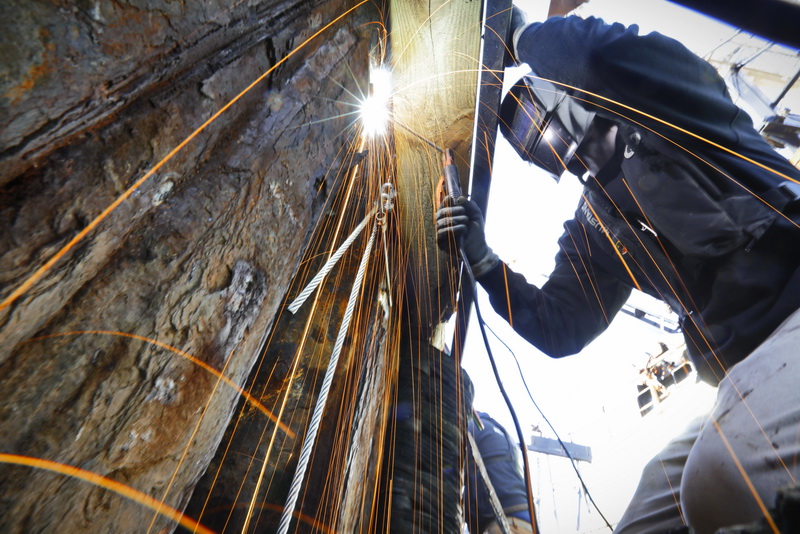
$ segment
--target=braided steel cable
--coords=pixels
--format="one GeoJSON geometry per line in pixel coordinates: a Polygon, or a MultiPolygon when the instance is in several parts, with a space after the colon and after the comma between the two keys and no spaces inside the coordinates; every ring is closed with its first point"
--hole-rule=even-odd
{"type": "Polygon", "coordinates": [[[277,532],[281,534],[287,533],[305,475],[312,450],[314,446],[330,388],[353,313],[358,296],[360,292],[369,257],[377,232],[378,224],[376,224],[364,251],[338,334],[331,356],[323,382],[306,435],[293,479],[277,532]]]}
{"type": "Polygon", "coordinates": [[[369,213],[329,259],[313,279],[309,283],[306,287],[288,307],[288,310],[294,314],[302,305],[335,265],[356,238],[360,235],[370,218],[377,212],[378,205],[369,212],[369,213]]]}

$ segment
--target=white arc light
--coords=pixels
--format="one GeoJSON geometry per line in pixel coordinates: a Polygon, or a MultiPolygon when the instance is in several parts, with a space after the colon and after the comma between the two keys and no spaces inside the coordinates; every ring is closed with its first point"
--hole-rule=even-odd
{"type": "Polygon", "coordinates": [[[369,138],[385,133],[389,118],[389,101],[391,94],[391,78],[389,70],[383,67],[379,67],[370,71],[370,94],[361,105],[360,111],[364,136],[369,138]]]}

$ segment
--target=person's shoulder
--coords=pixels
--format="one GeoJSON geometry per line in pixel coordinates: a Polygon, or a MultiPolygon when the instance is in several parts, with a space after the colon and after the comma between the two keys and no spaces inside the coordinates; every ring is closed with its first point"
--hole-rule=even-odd
{"type": "Polygon", "coordinates": [[[536,50],[561,56],[570,54],[574,62],[581,59],[574,54],[587,53],[603,49],[609,46],[619,45],[627,47],[640,38],[638,25],[627,26],[617,22],[607,22],[603,19],[594,16],[585,18],[574,15],[551,17],[544,21],[529,24],[520,35],[521,39],[527,41],[527,47],[536,47],[536,50]]]}
{"type": "Polygon", "coordinates": [[[590,32],[594,33],[599,32],[625,33],[633,35],[639,35],[639,26],[635,24],[627,25],[617,22],[608,22],[602,18],[593,16],[585,17],[574,15],[568,15],[566,16],[557,16],[551,17],[543,21],[530,24],[531,27],[540,27],[544,29],[554,29],[560,31],[565,31],[585,33],[590,32]]]}

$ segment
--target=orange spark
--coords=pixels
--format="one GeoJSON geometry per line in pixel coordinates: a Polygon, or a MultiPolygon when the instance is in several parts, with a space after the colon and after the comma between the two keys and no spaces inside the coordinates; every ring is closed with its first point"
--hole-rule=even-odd
{"type": "Polygon", "coordinates": [[[144,493],[109,478],[72,466],[38,458],[20,455],[0,453],[0,463],[11,464],[30,467],[60,474],[81,480],[116,493],[139,504],[155,511],[161,515],[174,521],[186,528],[202,534],[214,534],[214,532],[175,509],[168,506],[144,493]]]}
{"type": "Polygon", "coordinates": [[[712,420],[713,424],[719,435],[731,458],[742,476],[745,483],[756,501],[758,506],[768,523],[770,527],[775,534],[779,534],[780,532],[769,511],[757,491],[754,485],[730,444],[717,420],[712,420]]]}
{"type": "Polygon", "coordinates": [[[363,0],[320,29],[278,61],[214,114],[173,149],[139,179],[127,190],[106,208],[43,265],[31,275],[0,304],[0,311],[9,306],[25,293],[56,263],[128,198],[155,173],[199,134],[247,93],[287,60],[311,41],[341,19],[369,0],[363,0]]]}
{"type": "Polygon", "coordinates": [[[30,339],[27,342],[59,337],[83,335],[107,335],[123,337],[140,340],[170,351],[188,360],[215,376],[235,390],[247,400],[251,404],[264,414],[288,435],[293,439],[297,436],[289,427],[284,424],[258,400],[231,380],[215,369],[204,362],[183,351],[172,346],[157,340],[134,334],[124,332],[100,330],[85,330],[83,331],[74,331],[47,335],[30,339]]]}

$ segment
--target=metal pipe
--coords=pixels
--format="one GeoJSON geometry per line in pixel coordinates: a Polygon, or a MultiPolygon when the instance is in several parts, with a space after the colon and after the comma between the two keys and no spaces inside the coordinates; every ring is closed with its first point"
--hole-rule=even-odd
{"type": "Polygon", "coordinates": [[[774,110],[780,102],[786,95],[793,86],[800,78],[800,67],[792,78],[787,84],[782,91],[771,105],[774,110]]]}

